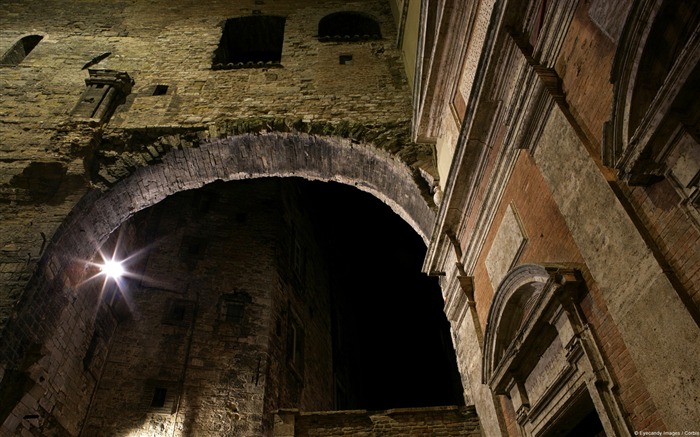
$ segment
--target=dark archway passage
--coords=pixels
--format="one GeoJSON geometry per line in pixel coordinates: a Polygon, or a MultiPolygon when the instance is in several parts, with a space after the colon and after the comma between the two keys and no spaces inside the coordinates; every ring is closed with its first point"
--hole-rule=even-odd
{"type": "Polygon", "coordinates": [[[271,416],[278,408],[293,408],[308,412],[341,409],[383,409],[464,404],[438,284],[419,270],[426,250],[418,234],[387,206],[369,194],[337,183],[312,182],[297,178],[263,178],[254,180],[218,182],[197,189],[180,192],[140,212],[117,229],[100,253],[114,253],[114,246],[123,248],[116,258],[129,259],[139,253],[129,265],[133,277],[121,289],[129,310],[111,335],[92,336],[106,345],[98,356],[106,357],[85,428],[87,434],[98,432],[105,420],[116,430],[152,427],[159,413],[167,430],[180,420],[189,431],[197,433],[213,425],[210,416],[262,416],[263,429],[242,427],[245,421],[224,419],[229,433],[269,431],[271,416]],[[114,409],[128,412],[124,421],[109,419],[114,409]]]}
{"type": "MultiPolygon", "coordinates": [[[[410,169],[399,161],[364,144],[355,144],[348,140],[300,135],[271,134],[267,135],[243,135],[191,148],[172,150],[161,161],[139,169],[103,193],[92,191],[83,198],[58,229],[47,246],[37,270],[16,310],[16,315],[5,330],[5,341],[0,352],[3,362],[10,366],[23,363],[18,373],[30,384],[38,385],[50,395],[55,389],[43,386],[67,370],[78,378],[91,379],[84,369],[85,358],[95,354],[92,350],[97,309],[82,285],[85,277],[91,275],[88,261],[96,256],[97,249],[121,226],[141,211],[146,210],[171,196],[230,181],[275,177],[302,177],[309,180],[335,181],[352,186],[381,200],[397,221],[409,223],[413,233],[425,241],[432,227],[433,211],[422,196],[410,169]],[[55,336],[46,341],[47,347],[43,344],[44,332],[54,332],[55,336]],[[71,342],[62,341],[65,332],[70,332],[71,342]],[[30,369],[39,376],[33,377],[23,369],[30,369]],[[36,320],[41,320],[41,327],[33,328],[36,320]]],[[[74,407],[70,427],[77,429],[87,407],[86,391],[92,392],[93,379],[85,384],[68,387],[74,407]]],[[[292,328],[293,317],[285,316],[287,327],[280,330],[280,342],[292,328]]],[[[173,376],[166,380],[150,381],[161,385],[148,388],[168,390],[173,376]]],[[[258,358],[262,364],[266,358],[264,350],[250,368],[256,370],[258,358]]],[[[239,414],[234,407],[230,414],[239,414]]],[[[277,322],[270,320],[272,328],[277,322]]],[[[220,311],[216,317],[224,317],[220,311]]]]}
{"type": "Polygon", "coordinates": [[[335,348],[337,366],[347,365],[350,372],[347,404],[337,407],[375,410],[393,408],[463,404],[464,400],[448,323],[442,310],[443,302],[438,281],[420,272],[426,246],[416,232],[387,206],[372,196],[346,185],[303,181],[301,186],[325,251],[329,254],[331,285],[335,300],[339,300],[343,322],[337,325],[335,335],[342,346],[335,348]]]}

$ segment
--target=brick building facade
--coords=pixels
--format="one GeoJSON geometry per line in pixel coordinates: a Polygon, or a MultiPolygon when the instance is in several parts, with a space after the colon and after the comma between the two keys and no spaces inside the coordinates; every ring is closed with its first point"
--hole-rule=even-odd
{"type": "Polygon", "coordinates": [[[691,0],[462,1],[360,0],[355,2],[295,0],[96,2],[5,0],[0,6],[0,407],[2,435],[337,435],[379,435],[401,420],[393,432],[420,435],[628,435],[638,432],[699,432],[700,254],[698,97],[700,7],[691,0]],[[243,180],[270,177],[300,177],[352,185],[379,198],[412,227],[428,246],[422,271],[439,279],[467,405],[464,409],[332,414],[334,403],[332,342],[324,258],[295,193],[270,180],[246,191],[243,180]],[[162,247],[133,263],[142,276],[129,296],[109,281],[91,280],[102,252],[135,252],[147,240],[162,247]],[[130,385],[119,385],[125,374],[137,375],[130,385]],[[299,265],[299,243],[309,256],[299,265]],[[303,374],[292,362],[303,354],[303,374]],[[313,317],[303,302],[313,296],[313,317]],[[412,421],[434,421],[425,429],[412,421]]]}

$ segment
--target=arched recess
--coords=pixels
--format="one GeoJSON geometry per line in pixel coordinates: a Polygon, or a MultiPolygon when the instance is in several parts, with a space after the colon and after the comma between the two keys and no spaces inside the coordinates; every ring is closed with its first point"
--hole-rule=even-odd
{"type": "MultiPolygon", "coordinates": [[[[267,134],[244,134],[208,142],[192,148],[175,149],[163,156],[161,162],[137,170],[95,199],[85,199],[75,209],[70,226],[80,226],[82,235],[88,235],[96,242],[100,242],[120,224],[136,212],[154,204],[176,192],[197,188],[215,181],[228,181],[261,177],[300,177],[311,180],[334,181],[354,186],[375,196],[385,203],[411,226],[427,242],[434,222],[434,211],[421,194],[409,167],[399,160],[369,144],[357,144],[348,139],[292,133],[271,133],[267,134]],[[105,218],[96,222],[95,217],[105,218]]],[[[65,247],[69,232],[65,230],[58,235],[54,244],[65,247]]]]}
{"type": "Polygon", "coordinates": [[[606,435],[625,435],[629,433],[620,404],[614,394],[614,384],[595,339],[584,319],[578,302],[586,291],[580,268],[572,266],[526,264],[513,268],[502,281],[496,292],[488,315],[482,360],[482,382],[488,385],[495,395],[505,395],[516,413],[516,421],[523,436],[560,435],[576,432],[575,425],[583,420],[594,421],[606,435]]]}
{"type": "Polygon", "coordinates": [[[685,167],[692,167],[700,162],[687,163],[687,155],[699,155],[698,121],[700,117],[700,105],[697,98],[697,83],[700,78],[700,11],[693,0],[646,0],[633,3],[620,40],[611,75],[614,86],[613,114],[605,135],[603,158],[606,165],[617,168],[622,176],[633,185],[647,185],[669,176],[681,185],[680,192],[685,191],[698,183],[685,167]]]}
{"type": "Polygon", "coordinates": [[[28,35],[17,41],[0,59],[0,66],[18,66],[25,58],[38,44],[44,37],[40,35],[28,35]]]}

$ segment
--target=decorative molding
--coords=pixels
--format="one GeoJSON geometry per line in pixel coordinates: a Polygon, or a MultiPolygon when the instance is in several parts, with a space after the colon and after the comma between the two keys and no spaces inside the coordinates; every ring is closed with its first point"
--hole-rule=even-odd
{"type": "Polygon", "coordinates": [[[681,124],[672,107],[679,98],[683,98],[684,86],[692,87],[694,71],[700,62],[700,22],[696,20],[694,29],[675,35],[679,50],[673,64],[664,77],[656,77],[660,84],[648,105],[641,105],[645,111],[638,120],[631,110],[640,106],[634,99],[641,84],[653,70],[643,63],[654,55],[649,47],[657,41],[657,36],[664,31],[665,18],[664,8],[675,8],[676,4],[668,0],[643,0],[633,3],[621,36],[611,74],[611,80],[614,84],[612,117],[604,128],[602,158],[605,165],[616,168],[619,172],[619,176],[631,185],[648,185],[666,176],[669,147],[672,142],[668,135],[681,124]]]}
{"type": "Polygon", "coordinates": [[[412,139],[417,142],[435,142],[441,128],[443,115],[449,108],[450,97],[460,81],[464,52],[463,48],[467,46],[476,18],[478,2],[466,0],[450,0],[437,2],[433,1],[422,2],[414,90],[415,101],[413,115],[413,126],[412,139]],[[431,19],[435,21],[433,27],[429,26],[431,19]],[[427,33],[431,29],[435,32],[431,35],[427,33]],[[427,48],[433,48],[430,52],[426,53],[427,48]]]}
{"type": "Polygon", "coordinates": [[[482,368],[482,381],[490,387],[494,394],[508,395],[515,411],[524,436],[534,436],[552,432],[565,408],[585,396],[589,396],[607,435],[624,435],[629,433],[621,407],[614,393],[612,379],[597,343],[585,323],[578,302],[586,287],[579,270],[570,266],[548,266],[529,264],[512,269],[496,292],[489,312],[484,341],[482,368]]]}

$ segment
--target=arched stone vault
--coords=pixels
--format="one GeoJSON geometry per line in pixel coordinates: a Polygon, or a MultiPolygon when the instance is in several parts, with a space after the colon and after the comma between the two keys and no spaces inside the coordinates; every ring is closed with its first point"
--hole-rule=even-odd
{"type": "MultiPolygon", "coordinates": [[[[333,181],[352,185],[377,197],[389,206],[411,226],[426,242],[432,229],[435,211],[422,194],[411,169],[405,164],[387,153],[367,144],[358,144],[346,139],[324,137],[295,133],[271,133],[267,134],[244,134],[203,143],[198,147],[174,149],[159,158],[159,162],[138,168],[129,176],[118,182],[96,199],[84,199],[71,220],[98,243],[135,212],[148,207],[177,192],[201,187],[216,180],[227,181],[263,177],[302,177],[310,180],[333,181]]],[[[60,245],[72,233],[66,229],[64,235],[56,235],[55,244],[60,245]]]]}
{"type": "Polygon", "coordinates": [[[21,333],[38,313],[47,325],[61,324],[61,309],[70,306],[70,291],[60,291],[76,287],[87,268],[86,260],[92,259],[111,233],[134,214],[180,191],[198,188],[215,181],[230,181],[263,177],[301,177],[311,180],[334,181],[354,186],[379,198],[407,222],[427,242],[432,229],[435,215],[433,206],[429,204],[415,180],[415,174],[408,165],[390,154],[371,145],[340,138],[324,137],[298,133],[270,133],[266,134],[244,134],[201,143],[196,147],[172,148],[147,165],[133,168],[130,174],[103,191],[95,189],[84,196],[54,234],[13,318],[5,330],[7,341],[0,352],[3,367],[22,358],[21,333]],[[44,315],[47,300],[55,310],[44,315]]]}

